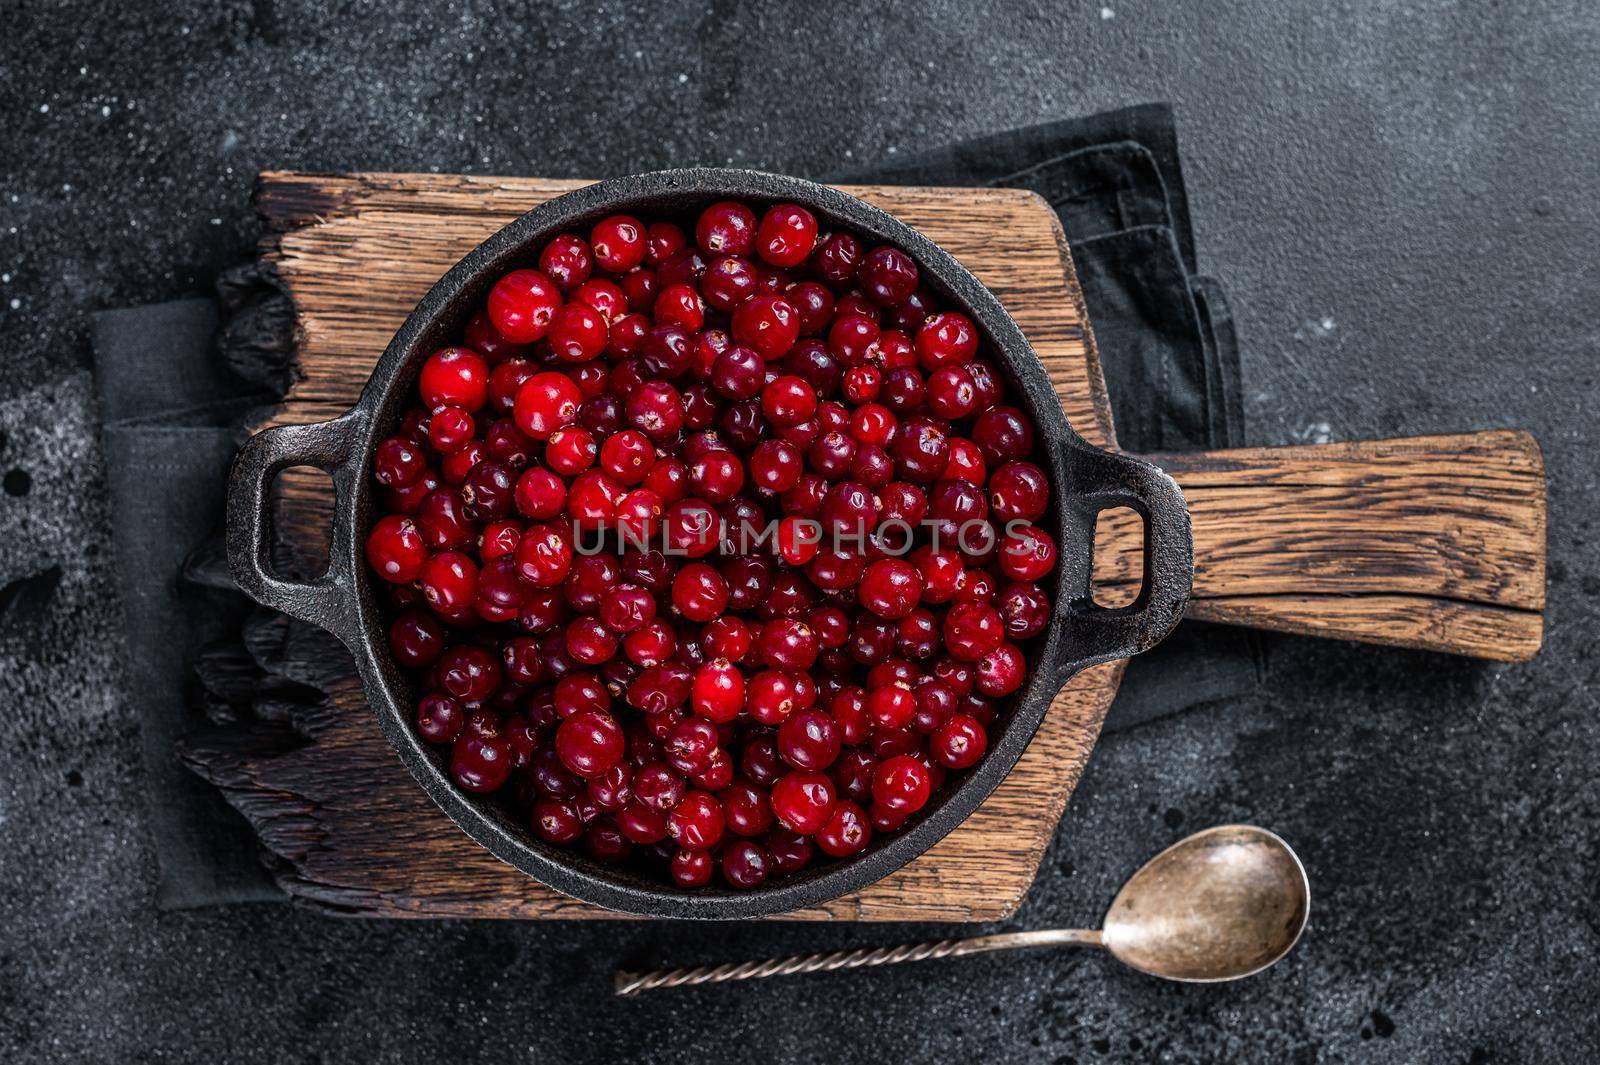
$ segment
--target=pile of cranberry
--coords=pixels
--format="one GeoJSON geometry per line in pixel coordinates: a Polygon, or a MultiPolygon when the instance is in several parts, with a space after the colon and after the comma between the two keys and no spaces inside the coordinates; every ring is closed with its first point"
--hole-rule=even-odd
{"type": "Polygon", "coordinates": [[[388,643],[418,681],[417,732],[445,752],[453,780],[470,793],[500,792],[545,842],[580,846],[599,861],[654,864],[684,888],[706,884],[716,869],[735,888],[863,851],[874,834],[896,832],[947,780],[983,757],[997,708],[1027,677],[1022,643],[1043,631],[1051,611],[1040,583],[1055,566],[1056,544],[1036,523],[1050,502],[1029,419],[1012,405],[969,317],[937,307],[905,252],[820,228],[806,208],[716,202],[692,226],[616,215],[547,243],[536,266],[502,276],[456,346],[435,352],[420,371],[420,403],[376,449],[373,466],[382,512],[364,547],[396,613],[388,643]]]}

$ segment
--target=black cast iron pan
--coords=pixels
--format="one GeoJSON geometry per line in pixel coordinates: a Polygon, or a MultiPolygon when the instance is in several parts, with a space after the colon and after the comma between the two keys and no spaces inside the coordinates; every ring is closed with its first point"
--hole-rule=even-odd
{"type": "Polygon", "coordinates": [[[1136,654],[1156,644],[1180,620],[1191,588],[1192,546],[1188,514],[1180,490],[1168,476],[1146,463],[1091,447],[1070,428],[1043,367],[1009,314],[976,278],[934,243],[885,212],[840,191],[794,178],[741,170],[691,169],[642,174],[591,185],[539,206],[513,222],[472,251],[426,294],[389,344],[355,408],[328,423],[274,428],[250,439],[237,457],[228,487],[227,544],[232,570],[241,588],[262,604],[328,629],[350,648],[384,733],[421,786],[462,829],[497,857],[559,891],[603,907],[647,916],[716,919],[770,915],[816,905],[867,885],[902,867],[960,824],[1003,779],[1028,745],[1055,694],[1072,674],[1090,665],[1136,654]],[[952,787],[947,786],[901,833],[877,840],[852,861],[816,866],[753,891],[710,888],[685,891],[632,870],[603,865],[574,850],[546,846],[504,808],[463,794],[450,779],[442,757],[417,737],[411,722],[416,693],[387,650],[385,622],[360,547],[373,518],[372,456],[376,444],[391,433],[410,402],[421,365],[434,350],[452,343],[500,275],[533,263],[546,240],[566,230],[585,232],[600,218],[619,211],[646,217],[689,216],[720,199],[740,199],[756,205],[795,201],[815,212],[823,229],[844,228],[905,250],[918,264],[924,284],[976,321],[1018,404],[1033,418],[1054,500],[1042,521],[1061,549],[1051,592],[1057,606],[1052,624],[1028,648],[1030,679],[994,723],[988,755],[952,787]],[[328,572],[305,584],[278,577],[270,564],[269,485],[280,470],[303,464],[330,472],[337,494],[328,572]],[[1141,514],[1145,527],[1145,583],[1135,603],[1120,609],[1098,608],[1089,597],[1096,513],[1125,506],[1141,514]]]}

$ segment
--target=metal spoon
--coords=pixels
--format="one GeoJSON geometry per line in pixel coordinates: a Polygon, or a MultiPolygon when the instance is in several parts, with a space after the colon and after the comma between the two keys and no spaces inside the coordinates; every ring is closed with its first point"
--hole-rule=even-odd
{"type": "Polygon", "coordinates": [[[1050,946],[1100,946],[1135,970],[1166,979],[1189,982],[1222,982],[1259,973],[1286,955],[1297,942],[1308,920],[1309,884],[1301,862],[1286,842],[1273,833],[1255,826],[1225,825],[1194,833],[1158,854],[1132,876],[1113,901],[1099,930],[1042,930],[809,955],[709,967],[616,974],[615,993],[626,996],[648,989],[883,965],[1020,948],[1050,946]]]}

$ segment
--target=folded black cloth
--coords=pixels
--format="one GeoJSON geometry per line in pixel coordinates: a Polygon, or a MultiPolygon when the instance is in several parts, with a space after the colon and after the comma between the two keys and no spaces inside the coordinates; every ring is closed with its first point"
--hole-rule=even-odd
{"type": "MultiPolygon", "coordinates": [[[[186,301],[95,316],[95,364],[106,422],[104,434],[129,643],[142,718],[152,827],[160,866],[162,905],[176,907],[283,897],[263,868],[253,832],[215,790],[189,773],[176,758],[175,741],[248,699],[226,689],[250,681],[249,663],[230,664],[224,652],[248,607],[240,597],[206,591],[204,582],[177,580],[187,555],[219,527],[236,419],[285,385],[287,340],[252,317],[242,338],[237,315],[223,361],[212,351],[218,313],[210,300],[186,301]]],[[[1226,447],[1241,443],[1238,348],[1226,302],[1216,282],[1198,276],[1172,112],[1164,105],[1149,105],[990,136],[834,180],[1021,187],[1039,192],[1058,209],[1073,251],[1123,447],[1137,451],[1226,447]]],[[[1238,629],[1185,623],[1160,647],[1132,663],[1106,727],[1116,729],[1252,690],[1262,667],[1253,636],[1238,629]]]]}

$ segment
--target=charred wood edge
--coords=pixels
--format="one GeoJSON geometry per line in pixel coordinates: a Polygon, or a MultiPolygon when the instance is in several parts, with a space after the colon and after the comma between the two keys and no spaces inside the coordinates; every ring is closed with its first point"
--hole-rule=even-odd
{"type": "MultiPolygon", "coordinates": [[[[305,894],[296,872],[296,862],[324,841],[314,802],[263,788],[254,776],[257,764],[288,754],[312,742],[317,719],[331,710],[331,699],[317,677],[296,669],[289,649],[295,642],[294,621],[274,611],[256,607],[247,617],[236,639],[218,641],[199,649],[192,664],[195,684],[191,693],[210,722],[180,739],[177,750],[183,765],[221,790],[223,797],[247,819],[259,838],[263,863],[292,899],[305,894]]],[[[214,353],[226,370],[282,399],[296,381],[298,336],[293,301],[267,255],[259,255],[222,271],[215,286],[223,310],[214,353]]],[[[210,593],[243,597],[232,580],[220,535],[194,548],[179,574],[180,585],[210,593]]],[[[252,410],[235,427],[242,440],[261,416],[252,410]]],[[[271,233],[286,229],[258,204],[257,209],[271,233]]],[[[316,205],[305,204],[301,217],[314,218],[316,205]]]]}

